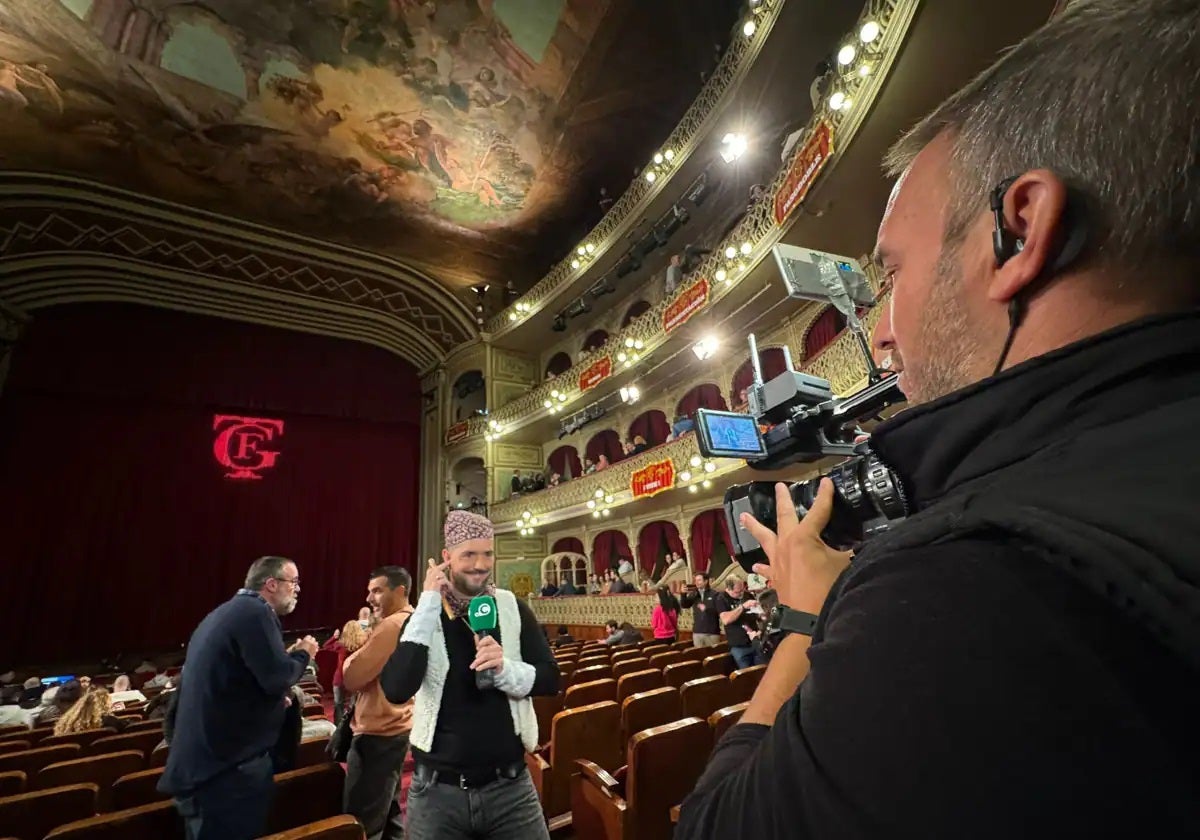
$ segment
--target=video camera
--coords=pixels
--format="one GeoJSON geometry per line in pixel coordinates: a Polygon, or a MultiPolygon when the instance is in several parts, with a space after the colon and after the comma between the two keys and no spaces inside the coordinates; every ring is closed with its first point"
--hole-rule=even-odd
{"type": "MultiPolygon", "coordinates": [[[[847,319],[867,362],[868,385],[842,400],[834,397],[830,381],[794,370],[788,347],[783,347],[786,371],[764,383],[754,334],[748,337],[755,380],[748,390],[748,414],[698,409],[695,422],[700,451],[706,457],[741,458],[753,469],[769,471],[798,463],[811,463],[833,455],[847,458],[827,473],[835,488],[834,512],[821,537],[833,547],[848,547],[883,531],[908,514],[902,483],[871,449],[858,424],[905,400],[894,376],[886,376],[875,366],[858,317],[847,319]]],[[[836,277],[845,285],[841,297],[859,300],[865,279],[854,260],[779,244],[774,253],[791,297],[831,301],[837,306],[836,277]]],[[[753,482],[728,488],[724,497],[724,512],[738,561],[747,571],[766,559],[760,543],[740,523],[740,514],[749,513],[772,530],[777,529],[774,482],[753,482]]],[[[788,484],[797,515],[803,517],[816,499],[820,478],[788,484]]]]}

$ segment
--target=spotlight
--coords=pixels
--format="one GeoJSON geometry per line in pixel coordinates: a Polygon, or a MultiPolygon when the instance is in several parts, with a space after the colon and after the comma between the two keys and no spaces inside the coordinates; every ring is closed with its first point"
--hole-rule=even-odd
{"type": "Polygon", "coordinates": [[[858,72],[861,78],[866,78],[871,75],[872,69],[870,63],[863,63],[859,68],[858,72]]]}
{"type": "Polygon", "coordinates": [[[699,489],[699,485],[694,484],[689,486],[689,492],[694,494],[697,493],[699,489]]]}
{"type": "Polygon", "coordinates": [[[614,498],[612,495],[606,495],[605,498],[605,503],[609,505],[613,504],[614,498]]]}
{"type": "Polygon", "coordinates": [[[757,28],[756,22],[752,19],[748,19],[743,23],[742,30],[743,34],[748,38],[753,36],[757,28]]]}
{"type": "Polygon", "coordinates": [[[545,400],[544,403],[544,407],[548,409],[552,408],[553,407],[553,403],[549,400],[545,400]]]}
{"type": "Polygon", "coordinates": [[[716,465],[713,461],[709,461],[704,464],[704,468],[705,472],[710,473],[714,472],[716,469],[716,465]]]}
{"type": "Polygon", "coordinates": [[[600,518],[601,514],[599,510],[593,510],[592,514],[593,518],[600,518]]]}
{"type": "Polygon", "coordinates": [[[578,256],[584,256],[586,252],[585,246],[580,245],[576,252],[578,256]]]}
{"type": "Polygon", "coordinates": [[[528,521],[532,515],[531,511],[527,510],[522,512],[522,519],[528,521]]]}
{"type": "Polygon", "coordinates": [[[586,243],[584,247],[587,254],[592,254],[595,249],[595,244],[588,242],[590,243],[586,243]]]}
{"type": "Polygon", "coordinates": [[[558,395],[558,400],[561,402],[566,402],[567,400],[567,396],[564,391],[558,395]]]}
{"type": "Polygon", "coordinates": [[[512,323],[513,322],[517,321],[518,317],[517,313],[515,312],[510,312],[509,315],[509,319],[512,323]]]}
{"type": "Polygon", "coordinates": [[[880,25],[875,20],[865,22],[860,31],[859,36],[862,43],[867,44],[872,43],[879,35],[881,31],[880,25]]]}
{"type": "Polygon", "coordinates": [[[617,354],[617,362],[624,362],[628,358],[627,355],[623,350],[617,354]]]}
{"type": "Polygon", "coordinates": [[[850,65],[853,61],[857,53],[853,45],[847,44],[840,49],[837,55],[837,60],[840,65],[845,66],[850,65]]]}
{"type": "Polygon", "coordinates": [[[601,489],[597,489],[594,494],[595,499],[602,499],[606,493],[601,489]]]}
{"type": "Polygon", "coordinates": [[[707,488],[711,488],[712,484],[711,480],[706,479],[702,482],[702,486],[707,489],[707,488]]]}
{"type": "Polygon", "coordinates": [[[642,339],[635,339],[634,345],[635,349],[640,351],[644,345],[642,339]]]}
{"type": "Polygon", "coordinates": [[[702,361],[711,358],[715,353],[719,345],[718,339],[714,336],[708,336],[695,344],[692,349],[698,359],[702,361]]]}
{"type": "Polygon", "coordinates": [[[742,133],[728,133],[722,138],[720,152],[721,156],[726,163],[731,163],[737,160],[744,155],[748,147],[748,143],[746,138],[742,133]]]}

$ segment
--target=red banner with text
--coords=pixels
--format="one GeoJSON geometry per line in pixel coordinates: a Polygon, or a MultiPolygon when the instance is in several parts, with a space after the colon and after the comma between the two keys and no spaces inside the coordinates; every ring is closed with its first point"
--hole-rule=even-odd
{"type": "Polygon", "coordinates": [[[458,442],[467,438],[469,433],[469,426],[468,421],[462,421],[451,426],[447,431],[445,439],[446,444],[452,444],[458,442]]]}
{"type": "Polygon", "coordinates": [[[707,278],[701,278],[690,286],[686,287],[666,309],[663,314],[663,330],[668,333],[680,326],[688,320],[708,302],[709,292],[709,284],[707,278]]]}
{"type": "Polygon", "coordinates": [[[612,374],[613,364],[611,356],[606,355],[592,364],[581,373],[579,381],[580,390],[585,391],[593,388],[612,374]]]}
{"type": "Polygon", "coordinates": [[[832,128],[826,121],[821,121],[804,146],[794,159],[785,178],[774,199],[774,218],[777,224],[782,225],[794,210],[804,199],[833,152],[832,128]]]}
{"type": "Polygon", "coordinates": [[[668,459],[653,463],[633,473],[631,477],[630,486],[631,492],[634,498],[650,497],[673,488],[675,483],[675,473],[672,460],[668,459]]]}

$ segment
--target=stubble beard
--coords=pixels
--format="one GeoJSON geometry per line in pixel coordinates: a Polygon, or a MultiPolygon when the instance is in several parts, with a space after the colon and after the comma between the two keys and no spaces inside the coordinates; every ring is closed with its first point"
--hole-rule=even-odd
{"type": "Polygon", "coordinates": [[[958,259],[958,245],[944,243],[935,269],[936,273],[925,308],[926,312],[918,331],[919,343],[923,350],[923,363],[915,369],[902,358],[904,377],[904,392],[910,406],[935,400],[971,384],[977,377],[973,375],[979,355],[979,348],[967,307],[963,304],[962,271],[958,259]]]}
{"type": "Polygon", "coordinates": [[[478,586],[473,585],[466,576],[457,573],[453,573],[451,579],[452,587],[459,593],[466,596],[473,597],[483,594],[486,590],[489,577],[485,578],[483,583],[478,586]]]}

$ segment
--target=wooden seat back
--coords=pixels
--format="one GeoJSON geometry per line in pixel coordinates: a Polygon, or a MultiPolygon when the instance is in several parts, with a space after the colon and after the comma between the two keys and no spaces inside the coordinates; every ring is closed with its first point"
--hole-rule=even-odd
{"type": "Polygon", "coordinates": [[[612,667],[612,671],[614,679],[618,679],[627,674],[649,669],[650,667],[648,658],[643,657],[625,659],[615,663],[612,667]]]}
{"type": "Polygon", "coordinates": [[[553,722],[549,762],[535,776],[535,785],[540,780],[539,790],[544,812],[549,819],[569,810],[569,778],[578,759],[587,759],[608,770],[614,770],[623,761],[617,735],[620,724],[620,707],[613,701],[604,701],[592,705],[566,710],[556,715],[553,722]]]}
{"type": "Polygon", "coordinates": [[[111,810],[111,788],[113,783],[122,776],[145,768],[145,756],[137,751],[125,751],[83,758],[52,764],[45,767],[31,780],[30,788],[37,790],[78,784],[93,783],[99,787],[97,810],[102,813],[111,810]]]}
{"type": "Polygon", "coordinates": [[[298,746],[295,759],[294,769],[300,769],[326,763],[331,760],[326,751],[331,740],[330,736],[321,736],[302,740],[298,746]]]}
{"type": "Polygon", "coordinates": [[[617,683],[617,703],[623,703],[625,699],[636,693],[648,691],[664,686],[665,682],[661,671],[650,668],[622,676],[617,683]]]}
{"type": "Polygon", "coordinates": [[[41,747],[48,747],[66,744],[78,744],[86,748],[98,739],[115,735],[118,731],[110,726],[59,735],[50,735],[42,738],[37,744],[41,747]]]}
{"type": "Polygon", "coordinates": [[[732,688],[732,702],[736,703],[750,700],[754,693],[768,666],[764,665],[757,665],[734,671],[730,676],[730,680],[732,688]]]}
{"type": "Polygon", "coordinates": [[[0,798],[14,795],[26,792],[27,776],[25,772],[21,771],[9,771],[0,774],[0,798]]]}
{"type": "Polygon", "coordinates": [[[710,676],[688,681],[680,688],[682,711],[685,717],[696,717],[704,721],[716,710],[732,704],[732,688],[729,678],[721,676],[710,676]]]}
{"type": "Polygon", "coordinates": [[[681,802],[695,785],[704,769],[712,745],[710,728],[705,720],[691,717],[636,733],[631,737],[627,750],[628,769],[625,784],[625,798],[629,808],[627,826],[633,830],[627,837],[636,838],[671,837],[670,809],[681,802]]]}
{"type": "Polygon", "coordinates": [[[626,698],[621,705],[621,743],[626,744],[632,735],[643,730],[663,725],[682,718],[679,689],[669,686],[659,688],[633,694],[626,698]]]}
{"type": "Polygon", "coordinates": [[[0,725],[0,738],[13,734],[27,733],[30,728],[22,724],[19,723],[13,724],[0,725]]]}
{"type": "Polygon", "coordinates": [[[95,814],[98,789],[96,784],[81,784],[49,790],[41,790],[0,798],[0,830],[21,840],[41,840],[56,827],[64,823],[86,818],[95,814]]]}
{"type": "Polygon", "coordinates": [[[671,650],[683,652],[687,651],[693,648],[693,642],[690,640],[683,640],[672,643],[669,647],[671,650]]]}
{"type": "Polygon", "coordinates": [[[683,661],[694,661],[700,663],[710,654],[707,648],[698,648],[694,647],[682,652],[683,656],[683,661]]]}
{"type": "Polygon", "coordinates": [[[169,747],[164,743],[160,743],[151,753],[148,759],[148,768],[165,767],[167,762],[169,747]]]}
{"type": "Polygon", "coordinates": [[[708,722],[713,732],[713,743],[716,744],[732,726],[739,722],[742,715],[749,704],[748,702],[742,702],[719,709],[709,716],[708,722]]]}
{"type": "Polygon", "coordinates": [[[692,661],[682,661],[667,666],[663,670],[663,674],[666,684],[679,688],[686,682],[703,676],[702,666],[700,662],[692,661]]]}
{"type": "Polygon", "coordinates": [[[576,663],[577,670],[591,667],[610,667],[610,659],[606,656],[590,656],[585,658],[580,658],[576,663]]]}
{"type": "Polygon", "coordinates": [[[732,657],[727,653],[722,653],[708,656],[702,661],[702,668],[704,676],[727,676],[733,672],[736,664],[732,657]]]}
{"type": "Polygon", "coordinates": [[[0,742],[0,754],[5,754],[26,751],[32,748],[32,742],[28,740],[14,740],[10,741],[0,742]]]}
{"type": "Polygon", "coordinates": [[[675,651],[656,653],[656,654],[650,657],[650,667],[660,669],[672,664],[683,661],[683,657],[682,653],[675,651]]]}
{"type": "Polygon", "coordinates": [[[185,840],[185,828],[181,817],[172,802],[167,801],[113,812],[61,825],[46,835],[46,840],[140,840],[147,837],[156,840],[185,840]]]}
{"type": "Polygon", "coordinates": [[[563,710],[564,694],[545,696],[536,696],[531,698],[538,727],[538,745],[547,744],[550,739],[554,715],[563,710]]]}
{"type": "Polygon", "coordinates": [[[38,747],[33,749],[15,753],[0,755],[0,772],[15,771],[24,771],[29,778],[33,777],[44,767],[53,763],[75,759],[82,756],[82,747],[76,743],[42,748],[38,747]]]}
{"type": "Polygon", "coordinates": [[[152,720],[141,720],[133,722],[126,727],[124,734],[131,734],[144,731],[157,731],[161,732],[163,727],[163,721],[161,718],[152,720]]]}
{"type": "Polygon", "coordinates": [[[344,814],[261,838],[261,840],[364,840],[365,836],[363,826],[352,816],[344,814]]]}
{"type": "Polygon", "coordinates": [[[268,833],[279,832],[322,820],[342,812],[342,796],[345,774],[341,764],[326,763],[319,765],[285,772],[275,775],[275,790],[266,829],[268,833]]]}
{"type": "Polygon", "coordinates": [[[612,678],[611,668],[607,665],[600,666],[580,667],[573,672],[567,683],[566,688],[583,683],[590,682],[595,680],[612,678]]]}
{"type": "Polygon", "coordinates": [[[160,767],[129,773],[117,779],[113,784],[111,792],[111,804],[113,811],[122,810],[163,801],[169,799],[169,795],[159,792],[157,785],[165,769],[160,767]]]}
{"type": "Polygon", "coordinates": [[[608,678],[575,685],[567,690],[564,695],[563,708],[568,709],[577,708],[608,700],[614,702],[617,698],[617,680],[608,678]]]}
{"type": "Polygon", "coordinates": [[[708,649],[715,653],[729,653],[729,645],[728,641],[723,639],[717,644],[708,649]]]}
{"type": "Polygon", "coordinates": [[[162,742],[163,738],[161,730],[146,730],[142,731],[105,737],[95,740],[85,752],[90,755],[97,755],[114,752],[133,750],[142,753],[144,757],[148,757],[158,744],[162,742]]]}

